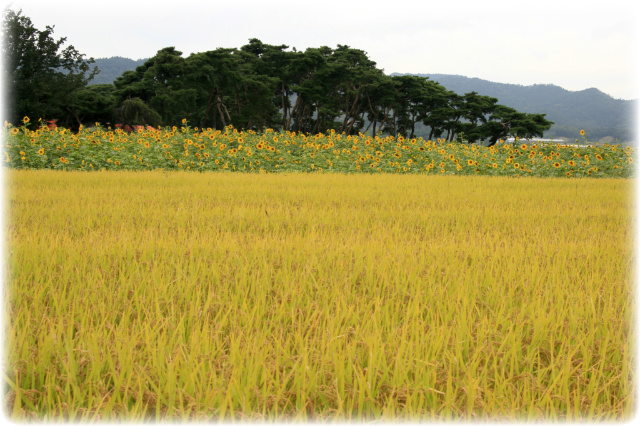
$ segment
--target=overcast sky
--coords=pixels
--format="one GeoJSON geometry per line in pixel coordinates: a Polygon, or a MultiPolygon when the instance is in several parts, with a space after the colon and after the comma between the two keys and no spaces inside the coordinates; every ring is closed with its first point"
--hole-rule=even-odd
{"type": "Polygon", "coordinates": [[[573,91],[595,87],[616,98],[637,100],[639,63],[638,10],[634,0],[583,1],[539,0],[526,2],[495,0],[476,1],[356,0],[245,0],[209,1],[183,0],[171,2],[124,0],[79,1],[71,0],[3,0],[3,7],[22,11],[40,31],[48,25],[54,26],[54,38],[67,37],[67,42],[89,57],[98,58],[120,56],[136,59],[151,57],[163,47],[174,46],[185,56],[222,47],[242,47],[251,37],[273,45],[283,44],[302,50],[311,47],[346,45],[364,50],[383,72],[456,74],[498,82],[528,85],[551,83],[573,91]]]}

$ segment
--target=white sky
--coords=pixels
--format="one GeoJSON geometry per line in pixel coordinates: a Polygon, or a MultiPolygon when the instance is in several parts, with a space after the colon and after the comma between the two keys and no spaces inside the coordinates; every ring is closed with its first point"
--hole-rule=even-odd
{"type": "Polygon", "coordinates": [[[346,45],[363,50],[384,72],[457,74],[498,82],[528,85],[551,83],[573,91],[594,87],[619,99],[637,99],[640,64],[637,22],[639,16],[635,0],[583,1],[550,0],[520,1],[486,0],[482,1],[454,0],[427,1],[405,0],[318,0],[218,0],[208,1],[186,0],[171,2],[124,0],[81,1],[73,0],[4,0],[2,5],[16,11],[20,9],[40,31],[48,25],[55,26],[53,38],[67,37],[67,42],[89,57],[97,58],[119,56],[135,59],[151,57],[163,47],[174,46],[185,56],[221,47],[239,48],[253,38],[275,45],[283,44],[302,50],[311,47],[346,45]]]}

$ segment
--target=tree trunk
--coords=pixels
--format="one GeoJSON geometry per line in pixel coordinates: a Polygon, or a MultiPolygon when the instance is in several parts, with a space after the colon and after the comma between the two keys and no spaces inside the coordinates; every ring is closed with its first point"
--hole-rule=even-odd
{"type": "Polygon", "coordinates": [[[71,114],[72,114],[76,121],[78,126],[78,130],[81,125],[82,124],[79,118],[75,112],[69,107],[66,107],[67,111],[71,114]]]}
{"type": "MultiPolygon", "coordinates": [[[[291,125],[291,121],[296,117],[294,117],[296,114],[300,115],[298,111],[300,105],[300,101],[301,97],[298,95],[296,99],[296,103],[291,111],[286,123],[285,128],[287,130],[292,130],[291,125]]],[[[296,119],[296,123],[300,122],[296,119]]]]}
{"type": "MultiPolygon", "coordinates": [[[[388,108],[383,119],[383,120],[380,125],[379,129],[383,129],[384,125],[386,122],[390,112],[391,112],[391,108],[388,108]]],[[[377,136],[377,133],[374,133],[374,137],[377,136]]]]}
{"type": "MultiPolygon", "coordinates": [[[[217,90],[217,88],[214,88],[211,92],[208,101],[207,109],[204,116],[203,121],[203,127],[205,127],[207,123],[207,121],[211,112],[211,110],[214,104],[213,100],[217,90]]],[[[214,120],[214,128],[215,126],[215,118],[214,120]]]]}
{"type": "Polygon", "coordinates": [[[288,108],[287,108],[285,100],[286,96],[286,90],[283,81],[281,89],[281,101],[283,113],[282,126],[285,127],[288,120],[287,121],[288,113],[288,108]]]}
{"type": "Polygon", "coordinates": [[[223,127],[226,127],[226,122],[220,106],[222,104],[220,103],[216,103],[218,112],[219,112],[220,117],[222,121],[223,127]]]}

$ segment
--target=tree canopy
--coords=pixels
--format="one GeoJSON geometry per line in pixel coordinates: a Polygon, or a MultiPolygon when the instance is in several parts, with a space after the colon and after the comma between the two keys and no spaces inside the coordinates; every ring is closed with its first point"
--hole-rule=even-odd
{"type": "Polygon", "coordinates": [[[415,138],[417,126],[429,128],[429,138],[457,139],[469,142],[490,141],[509,136],[531,137],[540,136],[552,125],[542,114],[521,113],[498,104],[498,99],[480,95],[475,92],[459,95],[426,78],[417,76],[388,76],[361,50],[343,44],[333,48],[325,46],[298,51],[285,45],[268,45],[254,38],[241,48],[221,48],[184,57],[175,47],[166,47],[132,71],[125,72],[110,85],[86,86],[97,70],[88,69],[92,59],[88,61],[71,46],[60,51],[65,38],[55,41],[51,38],[52,27],[38,32],[21,13],[6,12],[5,17],[5,49],[12,108],[11,119],[16,120],[24,115],[46,118],[58,118],[61,123],[93,121],[178,126],[186,118],[192,127],[223,129],[230,124],[239,129],[259,131],[268,128],[314,134],[331,130],[353,134],[360,132],[415,138]]]}
{"type": "Polygon", "coordinates": [[[87,83],[97,72],[97,68],[89,69],[93,59],[87,59],[72,46],[63,47],[67,38],[53,39],[53,26],[47,26],[45,30],[36,29],[29,18],[22,15],[21,11],[16,12],[6,9],[3,18],[3,75],[6,93],[7,109],[4,113],[7,120],[15,123],[25,116],[42,118],[49,117],[68,123],[75,122],[79,124],[80,118],[76,115],[79,101],[78,94],[87,87],[87,83]]]}

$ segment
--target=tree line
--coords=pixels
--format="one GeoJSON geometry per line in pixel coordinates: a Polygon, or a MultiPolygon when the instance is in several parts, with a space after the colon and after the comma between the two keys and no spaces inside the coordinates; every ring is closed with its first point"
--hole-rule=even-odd
{"type": "Polygon", "coordinates": [[[185,117],[192,127],[224,129],[229,124],[239,129],[259,131],[266,128],[315,134],[333,129],[350,134],[388,134],[413,138],[418,122],[429,127],[429,138],[473,142],[489,140],[490,145],[507,136],[530,137],[540,136],[554,124],[545,119],[545,114],[522,113],[498,103],[498,99],[473,92],[460,95],[427,78],[415,76],[388,76],[361,50],[342,45],[332,48],[325,46],[298,51],[285,45],[268,45],[255,38],[241,48],[221,48],[184,57],[173,47],[166,47],[133,71],[126,71],[111,84],[87,85],[99,70],[89,68],[94,59],[87,59],[71,46],[59,52],[65,39],[52,40],[52,26],[41,32],[35,29],[29,19],[18,13],[7,11],[4,18],[5,80],[11,108],[6,115],[15,121],[24,116],[59,119],[58,123],[72,128],[84,123],[119,123],[132,125],[179,126],[185,117]]]}

